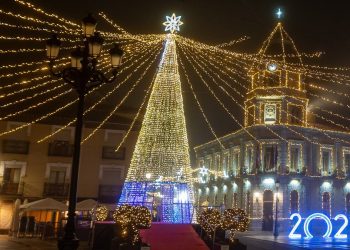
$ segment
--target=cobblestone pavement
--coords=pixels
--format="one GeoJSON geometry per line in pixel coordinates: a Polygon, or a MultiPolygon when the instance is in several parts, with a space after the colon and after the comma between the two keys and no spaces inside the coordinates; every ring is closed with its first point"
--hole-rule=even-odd
{"type": "MultiPolygon", "coordinates": [[[[15,250],[25,250],[23,249],[30,250],[57,250],[57,241],[55,240],[43,240],[35,238],[18,238],[10,237],[6,235],[0,235],[0,249],[15,250]]],[[[80,245],[79,250],[88,250],[89,248],[86,242],[81,242],[80,245]]]]}

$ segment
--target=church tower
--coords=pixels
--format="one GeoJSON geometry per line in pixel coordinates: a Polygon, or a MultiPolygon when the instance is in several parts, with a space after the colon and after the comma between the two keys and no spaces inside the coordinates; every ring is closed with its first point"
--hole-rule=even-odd
{"type": "Polygon", "coordinates": [[[249,71],[249,75],[251,78],[251,85],[245,103],[245,126],[249,126],[263,124],[271,125],[275,124],[307,126],[307,121],[306,110],[308,103],[305,88],[302,77],[303,65],[301,57],[292,39],[284,29],[281,23],[278,23],[267,39],[266,39],[258,53],[249,71]]]}

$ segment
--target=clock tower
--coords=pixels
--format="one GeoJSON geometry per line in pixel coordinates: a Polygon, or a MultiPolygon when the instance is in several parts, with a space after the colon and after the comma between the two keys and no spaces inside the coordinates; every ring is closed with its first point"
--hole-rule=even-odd
{"type": "Polygon", "coordinates": [[[305,88],[302,77],[303,67],[301,57],[293,41],[283,27],[279,22],[267,39],[258,53],[248,73],[251,79],[251,85],[248,91],[245,103],[245,126],[250,126],[263,124],[270,125],[277,124],[307,126],[306,108],[308,104],[305,88]]]}

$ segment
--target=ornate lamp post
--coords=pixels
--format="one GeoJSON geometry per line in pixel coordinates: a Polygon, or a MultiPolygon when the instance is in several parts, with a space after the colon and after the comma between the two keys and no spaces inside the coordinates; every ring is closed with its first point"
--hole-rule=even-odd
{"type": "Polygon", "coordinates": [[[273,234],[276,239],[279,235],[278,226],[278,206],[279,200],[278,195],[280,183],[279,181],[276,181],[275,185],[276,189],[276,196],[275,213],[274,229],[274,233],[273,234]]]}
{"type": "Polygon", "coordinates": [[[103,39],[95,30],[97,22],[90,13],[82,22],[83,40],[84,46],[80,47],[71,52],[71,65],[59,72],[54,72],[54,61],[58,56],[61,42],[54,36],[46,42],[47,56],[50,61],[50,71],[54,77],[63,78],[65,82],[69,83],[76,91],[78,95],[78,103],[76,117],[74,144],[74,152],[72,162],[71,179],[69,197],[68,217],[63,238],[59,239],[58,244],[58,248],[64,250],[77,249],[79,245],[79,241],[75,233],[75,215],[77,196],[77,187],[79,171],[80,149],[82,133],[84,106],[84,100],[85,96],[88,92],[104,83],[110,83],[115,80],[118,72],[118,68],[121,63],[123,52],[117,45],[109,51],[111,60],[112,75],[109,79],[103,72],[97,70],[97,59],[101,51],[103,39]]]}

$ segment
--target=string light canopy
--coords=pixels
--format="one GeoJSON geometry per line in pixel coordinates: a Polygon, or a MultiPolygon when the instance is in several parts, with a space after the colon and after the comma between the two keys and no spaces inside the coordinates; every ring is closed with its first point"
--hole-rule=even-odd
{"type": "MultiPolygon", "coordinates": [[[[254,74],[245,74],[253,66],[254,72],[263,70],[265,79],[270,80],[283,69],[287,74],[293,86],[283,85],[286,81],[280,81],[281,86],[298,91],[298,105],[303,107],[303,113],[313,114],[331,126],[340,128],[342,132],[334,134],[335,128],[317,130],[333,141],[346,142],[350,130],[348,124],[350,120],[348,114],[341,111],[350,108],[348,104],[349,95],[340,91],[338,87],[350,87],[349,67],[328,67],[315,64],[306,64],[302,59],[318,58],[323,52],[302,53],[296,50],[294,42],[284,28],[282,23],[278,23],[258,53],[240,53],[225,48],[247,39],[246,37],[217,45],[210,45],[176,34],[183,23],[180,16],[172,15],[165,18],[164,27],[171,34],[131,34],[102,12],[98,14],[114,31],[97,30],[96,21],[91,15],[84,19],[81,25],[41,9],[26,1],[14,0],[13,4],[21,6],[16,13],[0,9],[0,16],[11,17],[5,22],[0,22],[1,26],[28,32],[28,35],[12,36],[0,33],[0,41],[16,40],[20,44],[11,48],[1,49],[0,53],[13,58],[19,54],[25,57],[37,56],[46,50],[25,46],[29,40],[32,44],[41,43],[48,38],[48,33],[56,32],[61,38],[53,37],[47,41],[47,58],[55,63],[52,68],[58,71],[69,64],[78,71],[82,69],[81,50],[76,50],[71,56],[66,53],[79,46],[80,37],[82,33],[89,44],[89,56],[101,62],[101,72],[109,73],[119,67],[123,84],[114,85],[108,89],[103,85],[86,93],[86,97],[94,94],[96,90],[102,90],[105,95],[88,108],[86,114],[102,103],[111,103],[113,93],[122,87],[129,87],[127,93],[100,123],[99,128],[112,117],[118,108],[133,91],[136,85],[126,83],[132,81],[132,75],[141,74],[136,83],[144,81],[146,75],[140,71],[156,69],[155,65],[144,67],[145,63],[152,63],[160,52],[160,48],[165,40],[158,73],[153,83],[150,96],[157,94],[163,98],[168,98],[164,86],[176,88],[173,93],[175,102],[182,103],[180,75],[184,74],[201,113],[213,137],[224,146],[222,139],[217,136],[206,112],[197,88],[192,86],[196,80],[203,78],[204,87],[235,123],[243,125],[242,131],[251,126],[248,122],[242,122],[235,112],[231,112],[221,95],[229,97],[233,104],[247,112],[246,119],[259,119],[248,111],[250,98],[245,97],[252,91],[264,91],[267,96],[279,96],[283,94],[288,100],[287,105],[297,95],[284,92],[280,89],[251,84],[254,74]],[[278,53],[267,53],[277,38],[282,42],[278,53]],[[308,96],[317,101],[310,104],[305,96],[308,89],[308,96]],[[304,86],[303,78],[313,83],[304,86]],[[24,13],[31,11],[31,15],[20,13],[25,8],[24,13]],[[123,46],[124,54],[122,54],[119,45],[123,46]],[[19,20],[22,25],[10,20],[19,20]],[[178,70],[178,60],[182,66],[178,70]]],[[[0,135],[10,134],[59,114],[78,101],[70,97],[70,91],[62,91],[62,81],[51,80],[44,60],[39,62],[22,62],[0,65],[0,80],[5,82],[0,87],[5,92],[0,95],[0,101],[4,104],[1,108],[3,114],[1,119],[15,118],[32,110],[35,117],[17,128],[3,131],[0,135]],[[46,113],[41,115],[35,111],[44,106],[48,108],[46,113]],[[7,108],[17,103],[15,111],[7,108]],[[17,79],[22,76],[25,80],[17,79]],[[19,72],[12,72],[20,68],[19,72]]],[[[130,185],[131,189],[143,188],[142,181],[155,182],[149,194],[158,190],[161,182],[167,183],[168,187],[179,190],[171,199],[190,205],[193,198],[190,184],[192,171],[189,166],[188,145],[183,108],[174,104],[168,107],[177,115],[173,127],[181,131],[181,135],[164,139],[158,153],[161,157],[145,163],[150,171],[143,171],[143,168],[135,168],[127,177],[135,183],[130,185]],[[182,139],[182,145],[176,144],[178,138],[182,139]],[[175,167],[171,172],[168,167],[170,164],[175,167]],[[176,153],[171,156],[170,151],[176,153]],[[171,149],[164,147],[168,145],[171,149]]],[[[307,121],[306,116],[298,117],[288,109],[278,112],[278,104],[271,103],[266,109],[270,115],[267,120],[273,118],[274,114],[286,116],[295,120],[307,121]]],[[[316,143],[309,135],[298,132],[300,128],[311,128],[310,124],[303,122],[297,126],[282,122],[279,126],[285,127],[305,140],[316,143]]],[[[143,155],[147,153],[148,141],[141,141],[134,153],[134,165],[140,164],[143,155]]],[[[146,112],[159,112],[161,118],[171,113],[157,110],[160,103],[148,101],[146,112]]],[[[151,136],[157,136],[157,131],[170,131],[172,127],[162,128],[154,122],[151,136]]],[[[225,176],[223,171],[208,169],[208,173],[225,176]]],[[[158,120],[146,115],[143,122],[151,123],[158,120]]],[[[278,8],[276,15],[279,20],[283,17],[283,10],[278,8]]],[[[62,127],[71,126],[77,121],[73,119],[62,127]]],[[[276,132],[273,136],[282,140],[286,138],[276,132]]],[[[276,124],[258,124],[269,129],[276,124]]],[[[92,139],[95,131],[84,139],[92,139]]],[[[50,133],[44,140],[52,137],[50,133]]],[[[149,132],[143,131],[144,136],[149,132]]]]}

